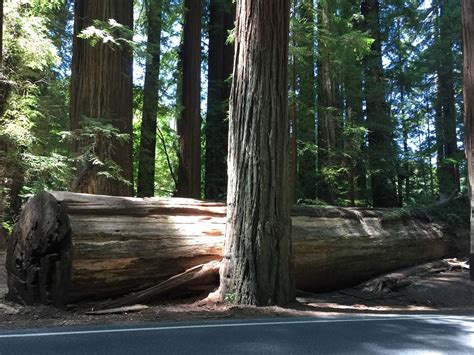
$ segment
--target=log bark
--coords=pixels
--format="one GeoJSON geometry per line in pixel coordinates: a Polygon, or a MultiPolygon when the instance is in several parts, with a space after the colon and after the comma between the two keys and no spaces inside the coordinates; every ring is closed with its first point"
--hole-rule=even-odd
{"type": "MultiPolygon", "coordinates": [[[[8,275],[9,299],[25,304],[44,303],[62,307],[71,302],[119,296],[151,287],[198,265],[221,260],[225,226],[226,206],[221,203],[178,198],[134,198],[81,194],[65,192],[41,192],[30,199],[25,206],[8,244],[6,267],[8,275]]],[[[388,210],[373,210],[334,208],[292,207],[293,251],[296,287],[305,291],[316,292],[353,286],[380,274],[446,256],[454,253],[452,237],[440,224],[427,218],[396,217],[388,210]]],[[[217,285],[217,273],[211,277],[200,278],[197,284],[187,284],[179,292],[211,290],[217,285]]]]}

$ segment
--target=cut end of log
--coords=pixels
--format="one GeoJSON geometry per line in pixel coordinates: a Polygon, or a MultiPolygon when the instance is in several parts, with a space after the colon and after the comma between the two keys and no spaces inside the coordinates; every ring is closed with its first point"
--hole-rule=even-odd
{"type": "Polygon", "coordinates": [[[6,265],[9,291],[7,295],[7,299],[27,305],[39,303],[46,304],[51,304],[62,309],[67,303],[71,277],[72,260],[71,245],[71,230],[68,216],[64,205],[47,192],[41,192],[30,198],[23,209],[12,235],[8,240],[6,265]]]}

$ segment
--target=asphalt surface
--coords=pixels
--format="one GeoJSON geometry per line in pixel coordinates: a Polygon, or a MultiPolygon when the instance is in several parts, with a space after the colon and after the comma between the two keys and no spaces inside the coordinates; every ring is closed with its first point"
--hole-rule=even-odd
{"type": "Polygon", "coordinates": [[[26,330],[14,330],[0,332],[0,354],[7,354],[259,354],[332,354],[336,353],[371,354],[474,354],[474,316],[393,315],[385,316],[353,316],[334,318],[296,318],[220,321],[193,323],[162,323],[134,326],[72,327],[26,330]]]}

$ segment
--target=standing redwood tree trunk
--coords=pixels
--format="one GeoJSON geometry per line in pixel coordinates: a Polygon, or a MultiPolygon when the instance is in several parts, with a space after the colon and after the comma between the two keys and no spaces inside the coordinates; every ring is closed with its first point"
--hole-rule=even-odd
{"type": "Polygon", "coordinates": [[[201,54],[201,23],[202,5],[201,0],[185,0],[185,5],[186,13],[184,23],[184,29],[182,53],[182,102],[183,108],[181,116],[178,122],[178,133],[180,137],[179,163],[176,196],[197,198],[201,198],[201,162],[200,157],[201,153],[200,130],[201,126],[200,107],[200,76],[201,54]]]}
{"type": "Polygon", "coordinates": [[[3,65],[3,27],[4,7],[4,0],[0,0],[0,72],[2,69],[3,65]]]}
{"type": "Polygon", "coordinates": [[[120,174],[124,181],[107,178],[101,174],[103,168],[99,165],[93,163],[95,157],[89,156],[80,164],[74,185],[73,190],[77,192],[112,195],[133,195],[132,176],[132,64],[132,50],[125,46],[119,47],[101,43],[92,46],[89,40],[82,39],[77,36],[86,28],[92,25],[94,20],[106,21],[112,19],[129,28],[133,29],[133,0],[118,1],[108,0],[76,0],[72,63],[70,117],[72,130],[83,129],[89,119],[100,121],[104,124],[110,124],[122,134],[130,135],[130,139],[125,142],[103,135],[95,137],[93,142],[88,139],[75,141],[73,148],[76,155],[82,155],[87,147],[94,146],[93,155],[103,162],[111,160],[121,169],[120,174]]]}
{"type": "MultiPolygon", "coordinates": [[[[470,220],[471,230],[471,242],[470,265],[474,264],[474,242],[473,238],[474,232],[474,196],[473,192],[474,186],[474,151],[473,147],[474,135],[474,49],[474,3],[470,0],[461,0],[462,27],[463,41],[464,67],[464,112],[465,134],[465,152],[468,163],[469,186],[471,205],[471,216],[470,220]]],[[[474,280],[474,272],[471,266],[471,280],[474,280]]]]}
{"type": "Polygon", "coordinates": [[[239,0],[237,6],[236,41],[233,80],[230,101],[230,116],[228,166],[229,172],[227,222],[223,264],[220,271],[221,285],[218,295],[222,298],[227,293],[234,293],[236,303],[258,305],[285,304],[294,300],[294,286],[291,271],[291,223],[289,214],[288,187],[288,144],[289,128],[287,107],[288,103],[288,88],[287,84],[288,60],[289,0],[239,0]]]}
{"type": "Polygon", "coordinates": [[[455,94],[454,81],[453,35],[452,14],[456,5],[447,0],[440,0],[438,4],[439,17],[438,20],[438,28],[439,34],[438,45],[440,53],[440,58],[437,71],[438,77],[438,84],[437,88],[440,102],[439,104],[441,111],[441,122],[438,123],[437,139],[438,149],[438,167],[439,193],[441,201],[449,198],[460,189],[459,166],[454,162],[460,158],[457,146],[455,94]]]}
{"type": "Polygon", "coordinates": [[[330,204],[335,204],[337,196],[337,194],[333,185],[325,172],[327,168],[333,170],[339,162],[337,160],[337,143],[342,133],[341,122],[338,116],[337,108],[339,103],[334,72],[332,67],[333,59],[332,46],[326,42],[329,33],[334,33],[333,24],[331,18],[335,10],[335,3],[331,0],[326,0],[319,4],[318,15],[318,60],[317,60],[318,72],[318,169],[319,176],[318,183],[318,198],[330,204]]]}
{"type": "Polygon", "coordinates": [[[154,195],[155,161],[156,144],[157,122],[158,98],[160,63],[161,20],[162,0],[145,0],[147,23],[147,51],[143,100],[143,111],[141,129],[141,135],[139,155],[137,193],[138,197],[150,197],[154,195]]]}
{"type": "Polygon", "coordinates": [[[228,129],[227,113],[228,109],[228,101],[230,93],[230,87],[229,78],[232,73],[233,59],[233,44],[227,43],[228,31],[233,28],[235,16],[235,5],[229,0],[211,0],[210,5],[209,38],[208,79],[208,105],[206,123],[206,144],[205,167],[205,199],[221,199],[225,197],[227,186],[227,155],[222,153],[227,151],[228,129]]]}
{"type": "Polygon", "coordinates": [[[373,207],[393,207],[398,206],[398,197],[395,182],[396,177],[395,168],[396,153],[393,135],[394,127],[389,112],[389,108],[385,98],[386,90],[384,72],[382,62],[382,48],[379,15],[379,9],[380,5],[378,0],[364,0],[361,4],[361,12],[364,18],[365,29],[374,40],[371,46],[371,52],[365,60],[365,91],[366,101],[368,136],[369,167],[371,171],[371,182],[373,207]]]}
{"type": "Polygon", "coordinates": [[[315,21],[314,17],[315,13],[313,0],[301,0],[296,2],[295,7],[295,15],[299,20],[299,29],[294,35],[296,44],[300,57],[295,62],[295,79],[298,96],[296,103],[296,110],[297,142],[300,146],[300,156],[298,157],[297,179],[296,190],[298,198],[311,199],[316,199],[316,154],[314,149],[309,148],[315,145],[316,137],[315,110],[316,112],[316,82],[314,73],[315,69],[315,21]]]}

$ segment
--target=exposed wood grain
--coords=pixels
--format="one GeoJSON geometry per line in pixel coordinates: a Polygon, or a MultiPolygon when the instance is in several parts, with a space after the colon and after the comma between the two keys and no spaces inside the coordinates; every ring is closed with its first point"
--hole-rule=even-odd
{"type": "MultiPolygon", "coordinates": [[[[151,287],[198,265],[221,260],[225,226],[225,206],[221,203],[184,199],[140,199],[55,192],[51,193],[41,192],[28,201],[9,241],[7,262],[9,297],[21,303],[44,303],[58,306],[87,299],[115,297],[151,287]],[[156,214],[157,205],[163,210],[186,206],[188,213],[156,214]],[[86,213],[89,205],[95,208],[94,213],[86,213]],[[123,206],[135,213],[125,214],[123,206]]],[[[340,209],[331,210],[305,207],[293,209],[292,226],[292,245],[296,285],[298,289],[315,292],[352,286],[377,275],[449,255],[452,245],[449,233],[438,223],[410,217],[384,220],[388,210],[363,211],[340,209]]],[[[217,281],[214,275],[189,284],[178,292],[200,292],[214,288],[217,281]]]]}

